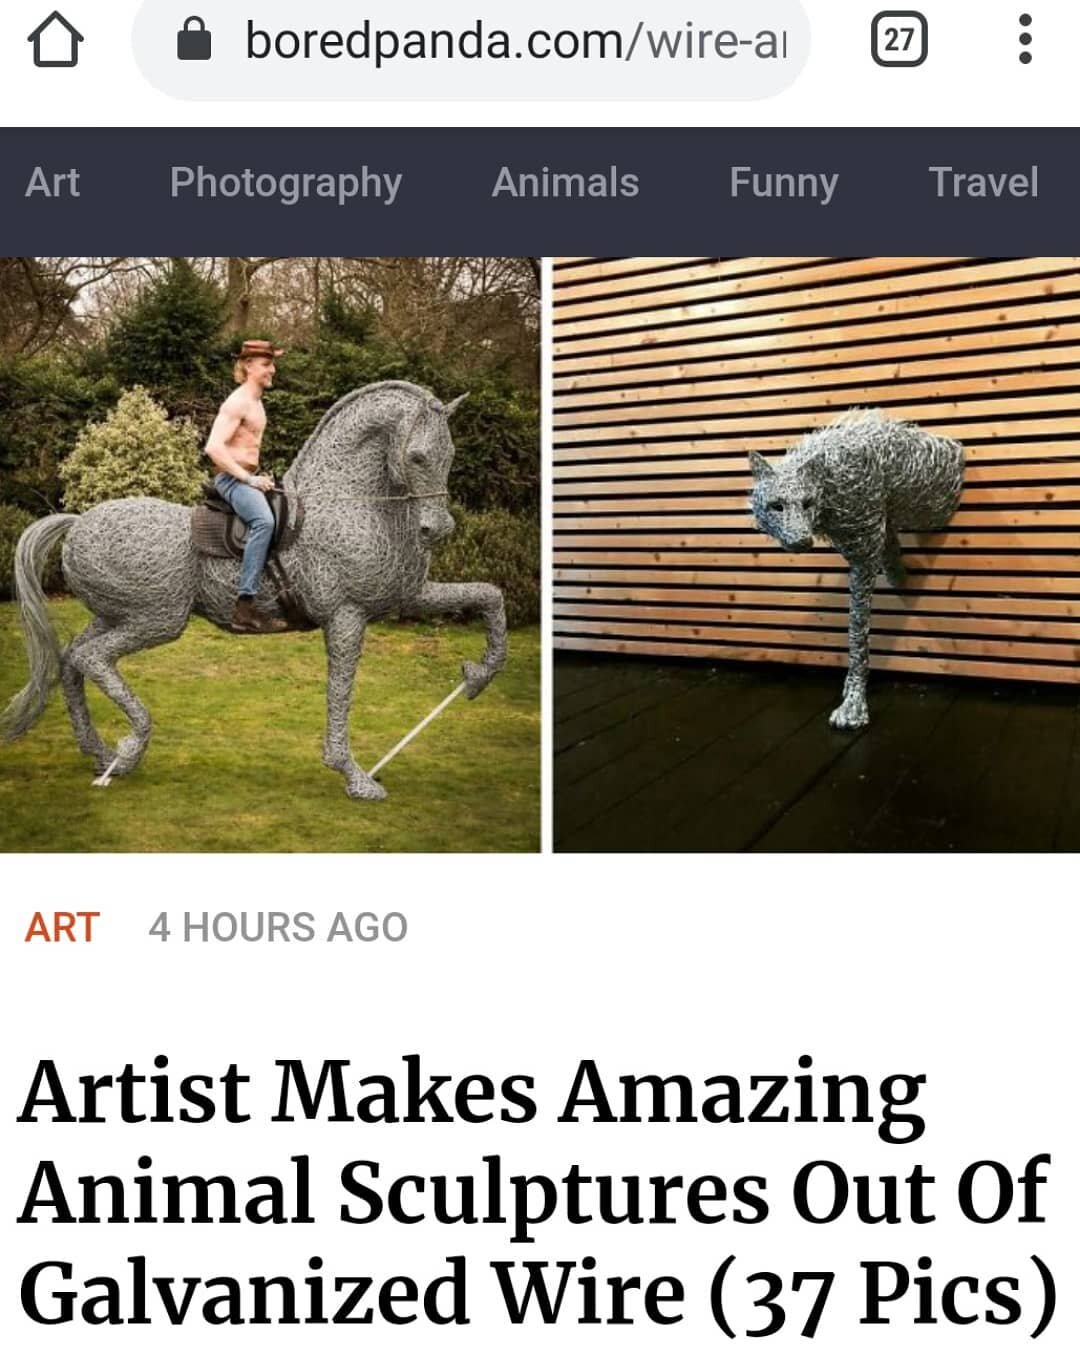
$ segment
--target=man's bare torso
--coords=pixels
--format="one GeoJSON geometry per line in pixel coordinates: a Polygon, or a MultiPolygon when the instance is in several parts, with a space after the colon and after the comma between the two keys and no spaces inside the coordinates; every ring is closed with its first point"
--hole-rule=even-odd
{"type": "Polygon", "coordinates": [[[239,425],[227,442],[228,447],[236,460],[249,471],[254,471],[258,468],[261,442],[267,421],[266,412],[261,400],[253,397],[241,386],[232,393],[222,406],[222,410],[240,418],[239,425]]]}

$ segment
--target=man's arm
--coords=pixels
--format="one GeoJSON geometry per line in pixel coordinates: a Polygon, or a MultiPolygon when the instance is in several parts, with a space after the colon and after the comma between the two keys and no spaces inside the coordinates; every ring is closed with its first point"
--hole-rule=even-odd
{"type": "Polygon", "coordinates": [[[232,475],[241,482],[256,485],[258,476],[253,474],[236,460],[231,451],[229,443],[240,427],[243,420],[243,406],[231,395],[221,407],[211,429],[204,451],[219,471],[232,475]]]}

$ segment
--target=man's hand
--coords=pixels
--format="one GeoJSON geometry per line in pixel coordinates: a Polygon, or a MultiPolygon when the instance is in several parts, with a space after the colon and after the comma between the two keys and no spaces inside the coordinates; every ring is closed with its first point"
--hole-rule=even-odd
{"type": "Polygon", "coordinates": [[[248,485],[256,489],[265,493],[269,491],[275,486],[272,477],[265,475],[252,475],[248,481],[248,485]]]}

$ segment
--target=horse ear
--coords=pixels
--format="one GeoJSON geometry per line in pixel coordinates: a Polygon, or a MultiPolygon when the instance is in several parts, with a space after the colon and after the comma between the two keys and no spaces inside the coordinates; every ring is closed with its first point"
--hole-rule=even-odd
{"type": "Polygon", "coordinates": [[[467,392],[462,394],[445,406],[445,415],[449,418],[461,403],[469,396],[467,392]]]}
{"type": "Polygon", "coordinates": [[[759,481],[769,477],[775,476],[775,471],[769,462],[757,452],[750,451],[749,460],[754,480],[759,481]]]}

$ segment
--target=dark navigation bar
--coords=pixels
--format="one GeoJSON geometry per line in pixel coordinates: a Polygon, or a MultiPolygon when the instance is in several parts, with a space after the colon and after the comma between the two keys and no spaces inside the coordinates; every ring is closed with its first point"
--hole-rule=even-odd
{"type": "Polygon", "coordinates": [[[228,251],[352,253],[701,254],[769,253],[1065,253],[1080,240],[1080,131],[1068,129],[980,130],[896,129],[77,129],[0,130],[0,245],[5,253],[218,253],[228,251]]]}

